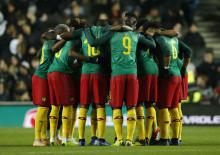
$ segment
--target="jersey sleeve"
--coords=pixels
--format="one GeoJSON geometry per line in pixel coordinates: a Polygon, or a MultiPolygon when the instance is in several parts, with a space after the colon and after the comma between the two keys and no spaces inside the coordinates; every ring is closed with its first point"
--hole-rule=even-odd
{"type": "Polygon", "coordinates": [[[166,39],[164,39],[160,37],[156,37],[156,40],[158,44],[159,45],[163,56],[165,57],[169,57],[171,54],[171,52],[165,40],[166,39]]]}
{"type": "Polygon", "coordinates": [[[93,34],[92,35],[91,28],[87,28],[86,30],[85,28],[85,34],[87,38],[90,45],[93,46],[98,46],[103,44],[109,41],[113,34],[113,33],[112,31],[108,31],[103,34],[100,38],[96,38],[93,34]]]}
{"type": "Polygon", "coordinates": [[[138,42],[148,47],[149,48],[154,49],[156,46],[156,44],[153,38],[151,37],[146,37],[142,35],[140,35],[138,42]]]}
{"type": "Polygon", "coordinates": [[[179,47],[180,53],[183,53],[184,58],[190,58],[192,54],[192,49],[183,42],[184,41],[179,40],[179,47]]]}

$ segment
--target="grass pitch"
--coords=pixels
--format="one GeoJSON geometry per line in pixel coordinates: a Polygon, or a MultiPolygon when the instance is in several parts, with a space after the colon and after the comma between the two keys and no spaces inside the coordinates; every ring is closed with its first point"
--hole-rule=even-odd
{"type": "MultiPolygon", "coordinates": [[[[34,129],[12,128],[0,128],[0,155],[35,155],[33,154],[40,155],[45,155],[49,154],[54,155],[62,154],[62,155],[66,154],[75,155],[143,155],[179,155],[211,155],[216,154],[220,155],[220,127],[207,127],[203,126],[199,127],[184,127],[183,140],[183,146],[170,146],[166,147],[158,146],[150,146],[142,147],[144,146],[124,147],[98,147],[90,146],[82,147],[76,146],[70,147],[61,147],[63,146],[55,147],[47,147],[39,148],[32,147],[32,145],[34,134],[34,129]]],[[[107,129],[106,134],[107,138],[106,139],[110,142],[112,142],[114,137],[114,131],[112,127],[107,129]]],[[[90,132],[88,128],[86,129],[87,141],[89,143],[89,138],[90,132]]]]}

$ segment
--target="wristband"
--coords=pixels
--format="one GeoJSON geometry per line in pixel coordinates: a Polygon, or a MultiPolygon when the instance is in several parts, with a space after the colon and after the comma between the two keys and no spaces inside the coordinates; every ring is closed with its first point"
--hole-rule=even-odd
{"type": "Polygon", "coordinates": [[[164,69],[169,69],[169,66],[164,66],[164,69]]]}
{"type": "Polygon", "coordinates": [[[60,35],[56,35],[56,40],[62,40],[62,37],[60,35]]]}

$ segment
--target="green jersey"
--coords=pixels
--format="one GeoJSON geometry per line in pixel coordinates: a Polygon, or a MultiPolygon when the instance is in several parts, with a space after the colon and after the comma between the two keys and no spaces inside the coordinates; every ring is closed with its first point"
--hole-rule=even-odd
{"type": "MultiPolygon", "coordinates": [[[[96,56],[100,56],[102,52],[100,52],[101,48],[99,47],[92,47],[89,43],[86,37],[85,32],[82,32],[81,36],[82,46],[82,54],[85,56],[92,57],[96,56]]],[[[82,74],[88,74],[103,73],[104,71],[104,69],[102,65],[98,64],[83,62],[82,70],[82,74]]],[[[91,29],[92,32],[95,37],[99,37],[104,33],[105,29],[103,27],[99,26],[92,26],[91,29]]]]}
{"type": "Polygon", "coordinates": [[[158,44],[159,49],[157,53],[157,57],[159,62],[159,69],[162,69],[164,66],[163,57],[167,57],[170,56],[170,62],[169,67],[170,71],[173,76],[181,76],[180,71],[178,67],[178,60],[179,46],[179,42],[177,37],[172,37],[160,36],[156,36],[156,41],[158,44]]]}
{"type": "Polygon", "coordinates": [[[75,40],[70,40],[72,41],[67,41],[63,47],[55,54],[54,59],[48,70],[48,73],[53,72],[60,72],[70,74],[74,73],[73,72],[73,71],[70,64],[71,64],[72,60],[73,59],[69,57],[68,54],[70,50],[75,44],[75,40]]]}
{"type": "Polygon", "coordinates": [[[123,75],[133,74],[136,75],[137,73],[136,54],[137,46],[138,42],[142,43],[150,48],[155,48],[155,43],[153,39],[147,39],[142,35],[136,32],[131,31],[119,32],[112,32],[110,31],[101,37],[102,38],[95,39],[87,30],[86,33],[88,39],[91,44],[95,46],[96,45],[105,44],[103,43],[109,42],[110,46],[111,54],[111,62],[112,76],[123,75]]]}
{"type": "Polygon", "coordinates": [[[141,50],[141,51],[137,53],[137,60],[138,76],[151,75],[157,75],[158,73],[158,67],[153,57],[153,56],[150,51],[152,49],[147,49],[147,51],[145,50],[141,50]]]}
{"type": "Polygon", "coordinates": [[[53,56],[50,50],[53,45],[54,45],[55,41],[50,40],[48,41],[44,41],[41,51],[40,65],[39,66],[35,72],[34,74],[42,78],[46,79],[47,77],[47,75],[48,69],[53,60],[53,56]]]}

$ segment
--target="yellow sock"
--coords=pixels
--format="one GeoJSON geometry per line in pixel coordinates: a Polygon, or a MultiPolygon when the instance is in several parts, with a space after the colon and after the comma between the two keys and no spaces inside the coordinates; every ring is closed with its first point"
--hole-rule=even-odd
{"type": "Polygon", "coordinates": [[[43,124],[41,132],[41,139],[46,139],[47,137],[47,132],[48,118],[48,114],[49,108],[44,109],[46,110],[44,115],[43,118],[43,124]]]}
{"type": "Polygon", "coordinates": [[[41,132],[43,127],[43,123],[44,117],[46,113],[48,108],[39,106],[37,112],[35,123],[35,139],[40,140],[41,138],[41,132]]]}
{"type": "Polygon", "coordinates": [[[122,110],[120,109],[113,109],[113,120],[115,132],[116,134],[117,140],[122,140],[123,138],[122,133],[122,129],[123,119],[122,110]]]}
{"type": "Polygon", "coordinates": [[[157,129],[158,128],[157,117],[155,108],[153,108],[152,111],[153,112],[155,117],[154,118],[152,127],[152,131],[155,132],[157,129]]]}
{"type": "Polygon", "coordinates": [[[70,118],[72,114],[71,111],[72,111],[71,108],[72,110],[72,105],[68,106],[63,106],[62,115],[62,142],[65,143],[67,138],[68,138],[69,133],[70,129],[70,118]]]}
{"type": "Polygon", "coordinates": [[[150,107],[146,109],[146,138],[150,139],[151,138],[151,134],[153,130],[154,132],[153,127],[154,122],[156,115],[156,113],[154,107],[150,107]]]}
{"type": "Polygon", "coordinates": [[[98,134],[98,138],[100,138],[104,139],[105,132],[106,122],[106,117],[105,108],[97,108],[97,122],[98,134]]]}
{"type": "Polygon", "coordinates": [[[144,110],[143,106],[139,106],[136,108],[137,120],[137,126],[139,138],[141,140],[145,139],[145,124],[144,120],[145,118],[144,114],[144,110]]]}
{"type": "Polygon", "coordinates": [[[51,142],[54,142],[56,137],[57,127],[58,123],[59,115],[60,106],[56,106],[52,105],[50,115],[50,136],[51,142]]]}
{"type": "Polygon", "coordinates": [[[96,136],[97,126],[97,109],[94,107],[92,107],[91,116],[91,136],[93,136],[91,137],[96,136]]]}
{"type": "Polygon", "coordinates": [[[129,109],[127,112],[127,138],[125,139],[130,140],[132,141],[133,139],[133,135],[135,130],[136,124],[136,112],[135,108],[131,108],[133,109],[129,109]]]}
{"type": "Polygon", "coordinates": [[[179,134],[180,120],[178,108],[175,108],[170,110],[171,122],[172,134],[172,138],[178,138],[179,136],[179,134]]]}
{"type": "Polygon", "coordinates": [[[178,108],[180,120],[179,134],[179,140],[183,139],[182,138],[182,133],[183,119],[183,115],[181,105],[181,103],[179,103],[179,107],[178,108]]]}
{"type": "Polygon", "coordinates": [[[163,108],[165,109],[159,109],[159,116],[158,121],[159,119],[160,134],[160,138],[165,139],[169,139],[169,135],[170,121],[170,117],[169,113],[168,108],[163,108]]]}
{"type": "Polygon", "coordinates": [[[78,127],[79,139],[84,139],[85,137],[84,138],[85,128],[86,118],[88,109],[84,108],[80,108],[80,110],[78,118],[78,127]]]}
{"type": "Polygon", "coordinates": [[[71,115],[69,117],[69,125],[68,138],[72,138],[72,133],[71,135],[72,131],[73,119],[73,108],[71,107],[70,111],[71,115]]]}
{"type": "Polygon", "coordinates": [[[72,128],[71,137],[75,136],[74,135],[75,127],[77,114],[77,108],[73,108],[72,111],[72,128]]]}

